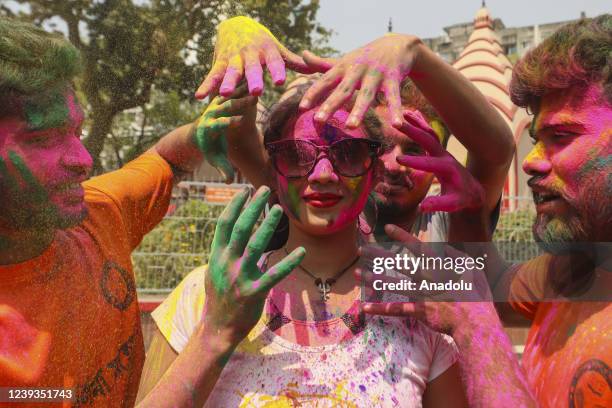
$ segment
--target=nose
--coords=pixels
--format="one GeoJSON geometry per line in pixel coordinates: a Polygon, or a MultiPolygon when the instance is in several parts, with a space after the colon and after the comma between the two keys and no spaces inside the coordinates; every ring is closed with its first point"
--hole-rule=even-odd
{"type": "Polygon", "coordinates": [[[339,179],[333,168],[333,167],[329,159],[325,156],[319,158],[314,167],[313,170],[308,177],[308,181],[312,183],[319,183],[338,182],[339,179]]]}
{"type": "Polygon", "coordinates": [[[533,176],[538,175],[544,175],[548,174],[552,170],[552,166],[547,156],[545,148],[542,142],[538,141],[534,147],[525,158],[522,164],[523,170],[526,174],[533,176]]]}
{"type": "Polygon", "coordinates": [[[66,167],[79,174],[87,175],[91,172],[93,165],[93,161],[91,156],[82,143],[77,134],[73,137],[70,137],[70,140],[62,157],[62,164],[66,167]]]}
{"type": "Polygon", "coordinates": [[[396,145],[392,150],[381,157],[387,172],[393,174],[399,174],[407,172],[407,168],[396,161],[397,157],[402,155],[401,147],[396,145]]]}

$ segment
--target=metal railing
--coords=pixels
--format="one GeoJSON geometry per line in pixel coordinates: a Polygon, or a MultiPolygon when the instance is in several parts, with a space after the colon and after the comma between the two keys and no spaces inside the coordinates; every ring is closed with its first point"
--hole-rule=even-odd
{"type": "MultiPolygon", "coordinates": [[[[210,191],[217,188],[227,188],[227,184],[203,182],[182,182],[175,189],[168,214],[156,228],[147,235],[132,256],[139,293],[167,293],[177,286],[190,271],[208,262],[208,255],[217,220],[223,208],[223,203],[210,200],[210,191]]],[[[504,257],[511,262],[521,262],[539,255],[539,250],[533,240],[531,232],[535,211],[531,197],[504,197],[501,213],[493,239],[504,257]]],[[[230,187],[241,188],[247,184],[235,184],[230,187]]]]}

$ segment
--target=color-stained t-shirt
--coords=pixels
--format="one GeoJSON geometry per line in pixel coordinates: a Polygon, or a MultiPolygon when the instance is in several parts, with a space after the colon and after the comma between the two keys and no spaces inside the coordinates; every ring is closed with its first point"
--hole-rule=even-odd
{"type": "Polygon", "coordinates": [[[612,303],[608,302],[565,301],[547,302],[538,302],[544,296],[549,297],[550,290],[546,281],[550,267],[551,255],[545,254],[518,266],[511,285],[510,302],[514,309],[533,322],[529,332],[522,359],[522,363],[530,386],[542,408],[612,407],[612,303]]]}
{"type": "MultiPolygon", "coordinates": [[[[40,377],[35,383],[23,384],[28,375],[17,371],[12,378],[0,377],[0,386],[17,386],[71,388],[75,393],[74,407],[130,407],[134,404],[144,359],[144,348],[131,254],[146,233],[152,229],[165,215],[171,195],[173,174],[169,165],[156,153],[147,153],[118,170],[92,179],[83,184],[88,215],[81,224],[70,229],[58,231],[51,245],[40,256],[19,264],[0,266],[0,302],[13,325],[0,325],[0,337],[16,339],[23,332],[11,333],[11,328],[27,327],[32,333],[33,339],[21,344],[5,344],[4,355],[0,352],[0,372],[6,372],[1,365],[9,365],[22,356],[11,356],[5,351],[20,347],[33,352],[32,365],[42,367],[40,377]],[[39,345],[46,335],[49,342],[47,352],[39,345]]],[[[39,403],[17,405],[21,407],[41,407],[39,403]]],[[[44,407],[61,405],[44,403],[44,407]]]]}
{"type": "MultiPolygon", "coordinates": [[[[341,317],[321,322],[292,321],[289,317],[279,314],[279,308],[272,303],[273,296],[268,296],[262,317],[250,333],[239,345],[229,360],[205,406],[216,407],[419,407],[426,384],[444,372],[457,361],[457,349],[451,337],[433,331],[417,320],[363,315],[354,313],[358,305],[341,317]],[[323,330],[342,339],[338,344],[306,346],[288,340],[279,334],[282,327],[297,331],[323,330]]],[[[204,303],[204,278],[207,267],[201,267],[191,272],[172,293],[151,315],[163,335],[177,354],[183,350],[201,317],[204,303]]]]}

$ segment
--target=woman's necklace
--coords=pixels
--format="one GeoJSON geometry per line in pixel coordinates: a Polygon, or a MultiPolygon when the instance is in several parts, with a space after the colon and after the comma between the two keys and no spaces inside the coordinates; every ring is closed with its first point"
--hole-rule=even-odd
{"type": "MultiPolygon", "coordinates": [[[[352,267],[359,259],[359,254],[346,267],[341,270],[334,276],[330,278],[323,280],[313,274],[301,265],[298,265],[298,268],[314,279],[314,283],[319,291],[321,295],[321,300],[325,303],[329,298],[329,294],[331,291],[331,287],[342,274],[352,267]]],[[[283,248],[286,254],[289,255],[289,253],[286,247],[283,248]]]]}

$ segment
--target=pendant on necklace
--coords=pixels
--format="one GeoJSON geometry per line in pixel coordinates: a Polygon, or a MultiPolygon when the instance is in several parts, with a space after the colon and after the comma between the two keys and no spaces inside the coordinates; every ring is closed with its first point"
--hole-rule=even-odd
{"type": "Polygon", "coordinates": [[[316,285],[321,295],[321,299],[324,303],[325,302],[330,298],[329,294],[331,290],[331,286],[335,283],[335,279],[326,279],[324,283],[321,278],[317,278],[315,281],[315,285],[316,285]]]}

